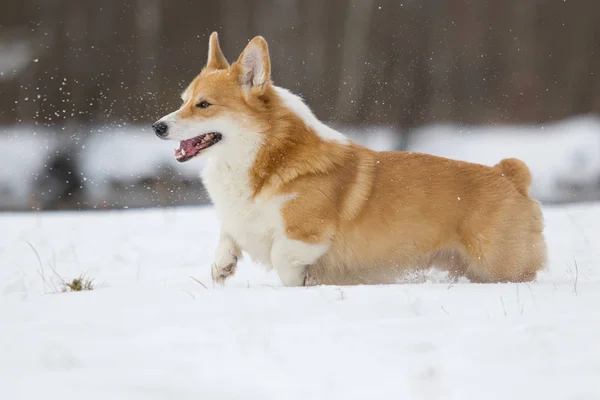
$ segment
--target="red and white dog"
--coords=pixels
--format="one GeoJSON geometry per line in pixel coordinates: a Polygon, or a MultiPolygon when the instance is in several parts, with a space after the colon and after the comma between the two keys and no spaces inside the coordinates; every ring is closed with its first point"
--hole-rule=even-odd
{"type": "Polygon", "coordinates": [[[245,251],[252,259],[275,269],[284,285],[347,284],[391,283],[408,269],[435,266],[480,282],[527,281],[534,279],[546,261],[546,246],[543,235],[543,217],[538,203],[528,196],[531,174],[524,163],[515,159],[506,159],[492,167],[410,152],[377,152],[356,144],[318,120],[301,98],[273,84],[267,42],[260,36],[250,41],[235,63],[229,65],[220,48],[216,34],[210,36],[207,64],[182,95],[183,106],[154,123],[153,129],[160,138],[181,141],[174,157],[183,162],[202,155],[209,159],[202,176],[222,225],[212,271],[213,279],[220,283],[235,273],[237,261],[245,251]]]}

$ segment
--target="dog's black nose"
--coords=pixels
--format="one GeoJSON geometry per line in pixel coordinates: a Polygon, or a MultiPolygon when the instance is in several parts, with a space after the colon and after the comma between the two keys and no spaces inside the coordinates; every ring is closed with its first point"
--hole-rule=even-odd
{"type": "Polygon", "coordinates": [[[165,138],[167,136],[168,126],[165,122],[160,121],[153,124],[152,127],[156,135],[161,138],[165,138]]]}

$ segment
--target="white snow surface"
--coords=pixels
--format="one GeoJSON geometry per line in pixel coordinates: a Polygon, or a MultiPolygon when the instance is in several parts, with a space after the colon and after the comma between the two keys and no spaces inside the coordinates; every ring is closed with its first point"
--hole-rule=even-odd
{"type": "Polygon", "coordinates": [[[600,237],[600,204],[544,207],[550,264],[533,284],[472,284],[464,280],[454,283],[436,270],[407,278],[403,284],[374,286],[283,288],[276,275],[247,259],[241,262],[237,275],[221,287],[212,287],[209,268],[218,237],[218,223],[212,207],[115,211],[0,214],[0,399],[368,399],[600,399],[600,237]],[[96,289],[86,292],[60,293],[61,279],[70,280],[83,274],[94,279],[96,289]]]}

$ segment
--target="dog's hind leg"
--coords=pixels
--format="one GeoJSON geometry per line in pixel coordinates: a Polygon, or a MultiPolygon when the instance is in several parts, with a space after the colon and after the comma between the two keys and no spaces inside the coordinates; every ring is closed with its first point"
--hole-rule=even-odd
{"type": "Polygon", "coordinates": [[[471,256],[469,260],[469,266],[466,272],[467,277],[474,282],[486,283],[505,282],[527,282],[535,279],[538,271],[544,267],[546,262],[546,248],[543,236],[538,232],[526,231],[504,236],[489,244],[481,255],[477,257],[471,256]]]}

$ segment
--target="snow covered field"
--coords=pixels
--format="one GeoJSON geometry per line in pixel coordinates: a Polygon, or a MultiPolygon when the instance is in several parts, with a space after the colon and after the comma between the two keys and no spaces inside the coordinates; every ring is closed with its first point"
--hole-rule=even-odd
{"type": "Polygon", "coordinates": [[[550,265],[534,284],[479,285],[462,282],[453,283],[435,271],[405,280],[412,283],[384,286],[282,288],[276,276],[248,260],[243,261],[236,276],[223,287],[212,287],[209,269],[217,239],[218,226],[212,207],[196,208],[58,213],[0,214],[0,399],[458,399],[600,399],[600,204],[545,207],[550,265]],[[59,293],[62,279],[70,280],[83,274],[95,280],[96,288],[92,292],[59,293]]]}

